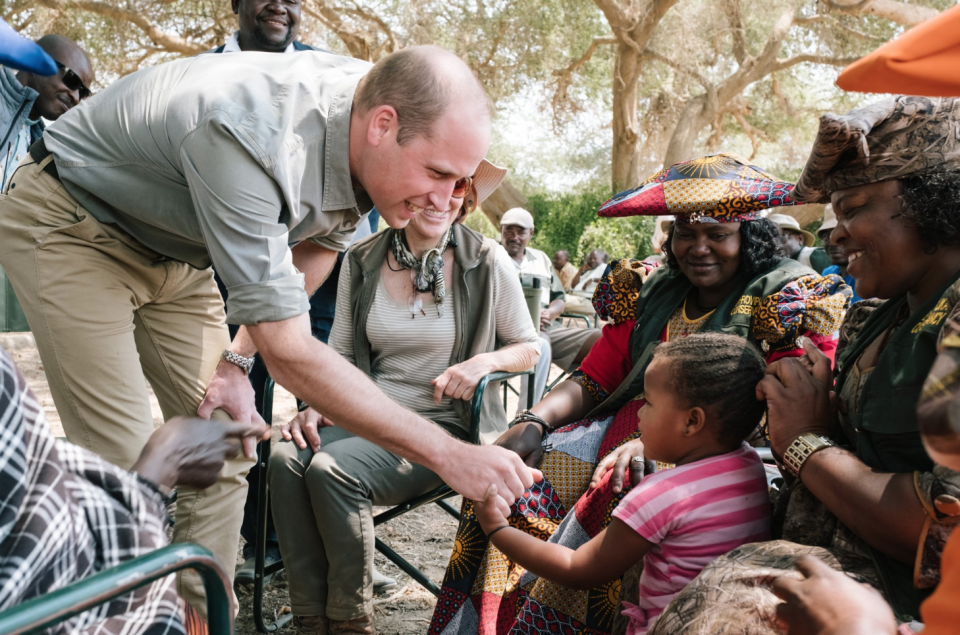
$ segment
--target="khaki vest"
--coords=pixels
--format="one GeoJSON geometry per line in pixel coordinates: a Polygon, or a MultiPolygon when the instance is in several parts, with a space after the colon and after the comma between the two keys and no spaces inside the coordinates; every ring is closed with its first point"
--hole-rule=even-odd
{"type": "MultiPolygon", "coordinates": [[[[456,334],[449,364],[455,365],[479,354],[494,351],[497,346],[493,291],[495,242],[461,225],[455,225],[451,243],[455,243],[451,294],[456,330],[456,334]]],[[[391,232],[383,231],[363,239],[350,248],[346,255],[350,260],[350,302],[354,318],[354,353],[357,367],[370,376],[371,371],[371,347],[366,335],[366,323],[379,281],[381,268],[390,245],[391,232]]],[[[500,383],[487,385],[482,404],[479,437],[472,442],[491,443],[506,430],[506,414],[498,396],[500,383]]],[[[470,428],[470,401],[453,399],[453,406],[465,430],[470,428]]]]}

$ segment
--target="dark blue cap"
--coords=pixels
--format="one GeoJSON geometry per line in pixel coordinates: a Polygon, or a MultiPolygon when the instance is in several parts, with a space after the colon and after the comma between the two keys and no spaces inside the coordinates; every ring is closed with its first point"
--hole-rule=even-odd
{"type": "Polygon", "coordinates": [[[6,22],[0,19],[0,64],[7,67],[26,71],[46,76],[55,74],[57,70],[56,62],[36,43],[25,38],[12,29],[6,22]]]}

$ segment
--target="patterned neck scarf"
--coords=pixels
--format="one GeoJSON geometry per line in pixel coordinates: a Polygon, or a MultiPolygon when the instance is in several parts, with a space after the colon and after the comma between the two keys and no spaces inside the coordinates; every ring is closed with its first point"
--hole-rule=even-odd
{"type": "Polygon", "coordinates": [[[412,253],[407,245],[404,230],[391,229],[393,233],[391,243],[393,255],[400,266],[404,269],[411,269],[414,292],[410,297],[409,304],[412,316],[416,315],[417,311],[421,311],[422,302],[419,297],[420,293],[432,292],[438,312],[438,316],[442,318],[444,309],[443,305],[445,294],[445,281],[443,273],[443,254],[452,239],[453,229],[451,226],[445,234],[437,246],[429,250],[418,260],[412,253]]]}

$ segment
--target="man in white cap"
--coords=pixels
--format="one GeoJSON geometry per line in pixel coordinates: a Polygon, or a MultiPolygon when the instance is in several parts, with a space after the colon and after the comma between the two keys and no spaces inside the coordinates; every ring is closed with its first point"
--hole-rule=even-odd
{"type": "Polygon", "coordinates": [[[780,229],[783,239],[785,252],[787,256],[809,267],[819,273],[831,263],[823,248],[815,248],[816,238],[812,233],[802,229],[796,219],[789,215],[773,213],[768,215],[767,219],[775,223],[780,229]]]}
{"type": "MultiPolygon", "coordinates": [[[[518,207],[507,211],[500,221],[502,245],[515,264],[523,286],[534,287],[534,280],[540,280],[539,286],[543,289],[540,320],[541,340],[541,356],[537,367],[534,402],[539,401],[545,388],[551,361],[566,372],[574,370],[585,357],[600,336],[600,329],[591,329],[563,327],[559,319],[565,308],[563,286],[553,269],[551,260],[546,253],[528,246],[535,230],[534,219],[528,211],[518,207]]],[[[526,378],[519,403],[526,404],[526,378]]]]}

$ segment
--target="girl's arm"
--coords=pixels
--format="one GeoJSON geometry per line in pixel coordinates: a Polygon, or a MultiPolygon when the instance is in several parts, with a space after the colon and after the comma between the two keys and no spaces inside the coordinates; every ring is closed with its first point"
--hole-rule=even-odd
{"type": "Polygon", "coordinates": [[[557,544],[544,542],[508,525],[507,520],[494,504],[496,497],[496,486],[491,486],[487,491],[483,502],[476,504],[476,512],[482,528],[488,535],[499,527],[507,527],[498,530],[490,538],[491,542],[510,559],[542,578],[571,589],[589,589],[617,579],[641,559],[653,545],[619,519],[614,518],[608,527],[587,543],[575,550],[557,544]]]}

